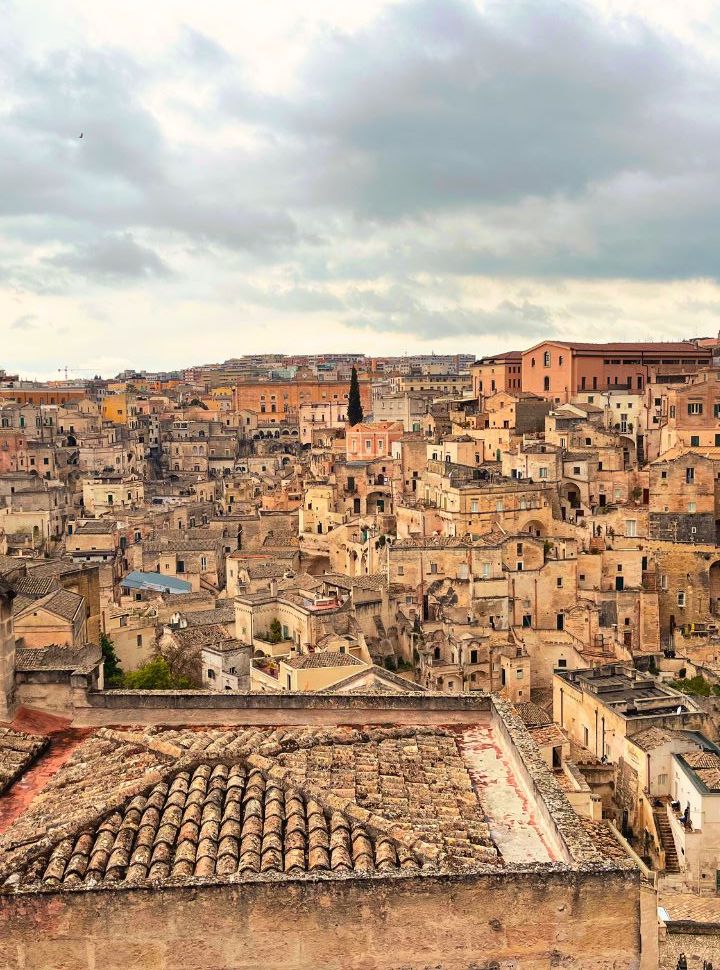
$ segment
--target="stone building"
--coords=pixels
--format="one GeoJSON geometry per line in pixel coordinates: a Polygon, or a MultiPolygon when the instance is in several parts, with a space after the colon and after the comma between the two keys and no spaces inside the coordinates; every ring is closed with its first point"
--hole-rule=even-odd
{"type": "Polygon", "coordinates": [[[677,543],[703,543],[716,544],[718,535],[717,524],[720,520],[718,484],[715,470],[720,466],[720,452],[711,457],[693,450],[680,449],[665,453],[650,464],[649,537],[677,543]]]}
{"type": "Polygon", "coordinates": [[[154,538],[143,543],[143,569],[149,572],[154,572],[177,577],[190,583],[193,590],[197,591],[203,588],[212,588],[219,592],[225,584],[225,554],[223,537],[208,532],[204,538],[195,535],[191,536],[180,532],[165,532],[154,538]]]}

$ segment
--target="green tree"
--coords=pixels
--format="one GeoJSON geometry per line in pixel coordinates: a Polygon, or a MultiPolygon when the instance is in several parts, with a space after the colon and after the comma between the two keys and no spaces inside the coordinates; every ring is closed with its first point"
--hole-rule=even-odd
{"type": "Polygon", "coordinates": [[[697,696],[709,696],[713,692],[711,683],[699,674],[694,677],[688,679],[684,678],[677,679],[670,682],[671,687],[685,694],[697,696]]]}
{"type": "Polygon", "coordinates": [[[192,687],[191,681],[186,676],[177,676],[173,674],[166,660],[161,656],[156,656],[143,666],[132,672],[127,673],[123,679],[123,687],[134,690],[173,690],[188,689],[192,687]]]}
{"type": "Polygon", "coordinates": [[[117,686],[122,682],[123,674],[121,666],[114,649],[114,645],[112,639],[105,633],[101,633],[100,638],[100,643],[104,665],[104,681],[107,686],[117,686]]]}
{"type": "Polygon", "coordinates": [[[351,427],[361,423],[363,419],[363,411],[360,394],[357,371],[354,365],[351,372],[351,377],[347,413],[348,422],[351,427]]]}
{"type": "Polygon", "coordinates": [[[269,634],[269,642],[274,643],[279,643],[283,640],[282,627],[279,620],[275,619],[270,623],[269,634]]]}

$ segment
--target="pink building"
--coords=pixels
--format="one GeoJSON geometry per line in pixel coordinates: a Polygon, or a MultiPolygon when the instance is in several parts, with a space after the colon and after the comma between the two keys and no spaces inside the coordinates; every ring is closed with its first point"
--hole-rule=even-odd
{"type": "Polygon", "coordinates": [[[361,423],[349,428],[346,433],[346,455],[348,461],[371,461],[379,458],[390,457],[392,444],[400,439],[404,432],[403,424],[399,422],[379,422],[370,424],[361,423]]]}
{"type": "Polygon", "coordinates": [[[3,429],[0,433],[0,474],[29,470],[27,446],[25,434],[11,430],[3,429]]]}

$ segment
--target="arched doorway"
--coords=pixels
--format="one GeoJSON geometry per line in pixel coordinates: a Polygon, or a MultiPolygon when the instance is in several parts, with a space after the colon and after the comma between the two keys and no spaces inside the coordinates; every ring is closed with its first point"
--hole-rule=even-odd
{"type": "Polygon", "coordinates": [[[545,533],[545,528],[542,522],[535,520],[531,520],[525,524],[523,531],[528,533],[536,537],[542,537],[545,533]]]}
{"type": "Polygon", "coordinates": [[[571,482],[563,486],[562,491],[563,497],[572,509],[579,509],[581,502],[581,495],[579,487],[571,482]]]}

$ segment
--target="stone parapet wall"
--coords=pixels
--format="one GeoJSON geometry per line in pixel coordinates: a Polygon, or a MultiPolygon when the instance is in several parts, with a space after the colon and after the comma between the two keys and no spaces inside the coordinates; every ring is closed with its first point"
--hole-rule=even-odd
{"type": "Polygon", "coordinates": [[[341,711],[375,710],[382,711],[447,711],[450,716],[454,712],[491,712],[491,700],[489,695],[466,694],[420,693],[371,695],[355,694],[329,694],[311,692],[270,694],[256,693],[237,693],[227,694],[204,691],[141,691],[112,690],[89,692],[87,696],[89,706],[96,709],[136,711],[147,710],[184,710],[191,711],[212,710],[235,711],[271,710],[280,712],[284,710],[335,711],[341,721],[341,711]]]}
{"type": "Polygon", "coordinates": [[[333,879],[310,877],[293,879],[261,878],[234,885],[186,887],[19,893],[0,900],[0,967],[124,970],[137,966],[149,970],[309,970],[338,970],[357,965],[369,970],[461,970],[523,966],[523,970],[547,970],[554,966],[600,970],[613,967],[640,968],[640,907],[638,874],[556,871],[529,868],[515,873],[333,879]]]}

